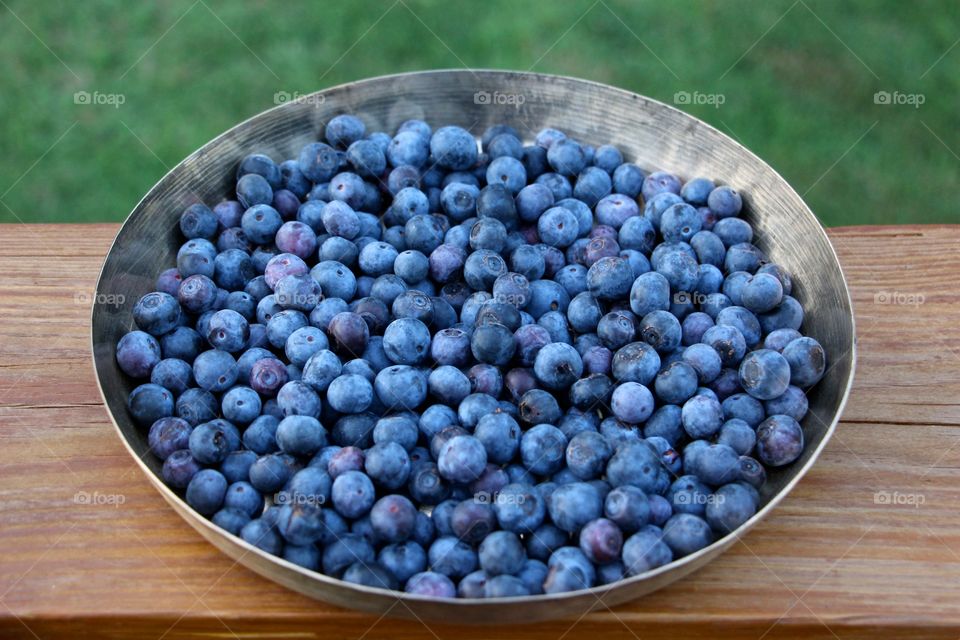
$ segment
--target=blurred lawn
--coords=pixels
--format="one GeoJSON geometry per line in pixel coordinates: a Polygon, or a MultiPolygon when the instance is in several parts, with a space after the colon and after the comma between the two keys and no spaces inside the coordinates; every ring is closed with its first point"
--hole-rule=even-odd
{"type": "Polygon", "coordinates": [[[960,221],[956,194],[960,176],[960,45],[960,2],[876,1],[627,2],[618,0],[525,3],[513,1],[263,2],[228,3],[222,0],[181,0],[159,3],[52,0],[1,0],[0,11],[0,222],[69,222],[122,220],[143,194],[167,170],[207,140],[245,118],[273,106],[275,91],[309,92],[338,83],[394,72],[447,67],[510,68],[578,76],[623,87],[671,103],[677,91],[724,94],[723,106],[680,106],[738,139],[781,172],[828,225],[960,221]],[[876,91],[924,94],[921,107],[874,104],[876,91]],[[121,106],[74,104],[75,91],[123,94],[121,106]]]}

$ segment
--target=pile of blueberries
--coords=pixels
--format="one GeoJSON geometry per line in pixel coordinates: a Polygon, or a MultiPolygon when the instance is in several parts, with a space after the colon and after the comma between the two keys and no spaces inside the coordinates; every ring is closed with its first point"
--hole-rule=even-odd
{"type": "Polygon", "coordinates": [[[246,156],[237,166],[236,200],[188,206],[178,221],[184,240],[175,263],[133,307],[133,329],[116,345],[117,364],[137,384],[127,399],[130,414],[149,434],[150,448],[163,462],[162,476],[196,511],[254,546],[309,569],[352,583],[435,597],[505,597],[579,590],[642,574],[709,545],[755,515],[768,468],[790,464],[803,453],[807,390],[825,374],[826,354],[816,340],[800,335],[804,312],[792,293],[791,275],[757,249],[737,191],[700,176],[684,182],[663,170],[648,175],[613,146],[588,146],[548,127],[526,146],[512,126],[490,126],[478,141],[464,128],[407,121],[393,134],[367,131],[359,118],[340,114],[325,124],[324,141],[307,144],[297,158],[277,164],[263,153],[246,156]]]}

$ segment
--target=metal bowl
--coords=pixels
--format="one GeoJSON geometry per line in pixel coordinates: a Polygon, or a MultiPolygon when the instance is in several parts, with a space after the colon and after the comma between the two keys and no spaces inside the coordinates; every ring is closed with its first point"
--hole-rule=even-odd
{"type": "Polygon", "coordinates": [[[120,230],[104,264],[97,289],[100,295],[92,313],[92,338],[95,369],[106,407],[126,447],[164,498],[201,535],[237,561],[265,577],[304,594],[343,606],[375,613],[470,623],[509,623],[577,616],[596,607],[615,605],[652,592],[704,566],[770,513],[814,463],[834,430],[850,390],[855,366],[855,335],[851,299],[835,252],[814,214],[779,174],[744,147],[700,120],[664,104],[627,91],[584,80],[538,74],[495,71],[448,70],[386,76],[343,85],[291,100],[241,123],[197,150],[161,179],[137,205],[120,230]],[[196,200],[213,205],[232,192],[236,162],[250,152],[264,152],[276,159],[295,157],[302,145],[318,139],[328,118],[346,112],[360,115],[369,129],[391,131],[406,118],[422,118],[433,125],[458,124],[478,134],[493,123],[510,123],[529,139],[542,127],[555,127],[591,144],[613,143],[644,169],[665,169],[687,178],[702,175],[736,187],[744,195],[746,216],[755,229],[758,245],[794,275],[794,293],[806,310],[805,332],[822,342],[830,360],[826,375],[810,394],[810,412],[803,422],[807,445],[799,461],[770,473],[758,513],[733,533],[695,553],[643,575],[593,589],[561,594],[496,600],[438,600],[352,585],[302,568],[260,550],[217,527],[189,507],[182,498],[163,484],[158,460],[149,453],[146,430],[136,427],[125,409],[125,399],[134,384],[119,370],[114,357],[115,344],[132,326],[131,309],[140,296],[152,290],[159,270],[173,265],[180,241],[176,228],[180,211],[196,200]]]}

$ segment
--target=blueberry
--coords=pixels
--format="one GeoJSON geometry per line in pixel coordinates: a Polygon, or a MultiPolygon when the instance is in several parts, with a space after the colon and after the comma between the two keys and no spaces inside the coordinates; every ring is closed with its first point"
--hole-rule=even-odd
{"type": "Polygon", "coordinates": [[[575,407],[585,410],[593,409],[599,405],[605,405],[609,402],[613,387],[612,381],[605,375],[601,373],[592,373],[574,383],[570,389],[570,401],[575,407]]]}
{"type": "Polygon", "coordinates": [[[235,424],[244,426],[249,424],[261,414],[261,401],[259,395],[252,388],[243,386],[235,386],[224,394],[221,405],[224,418],[235,424]]]}
{"type": "Polygon", "coordinates": [[[486,450],[488,462],[503,464],[510,462],[514,457],[520,446],[521,429],[513,418],[505,414],[499,413],[493,413],[480,418],[475,430],[474,434],[486,450]]]}
{"type": "Polygon", "coordinates": [[[649,525],[639,530],[624,542],[623,549],[623,560],[626,573],[631,576],[639,575],[671,562],[674,556],[673,552],[664,540],[664,532],[656,526],[649,525]]]}
{"type": "Polygon", "coordinates": [[[117,345],[117,361],[122,371],[132,378],[149,378],[153,368],[161,361],[161,346],[154,337],[144,331],[131,331],[123,336],[117,345]]]}
{"type": "Polygon", "coordinates": [[[808,411],[809,405],[807,397],[803,390],[795,386],[788,386],[784,393],[779,397],[763,402],[763,409],[766,415],[786,415],[797,421],[801,421],[808,411]]]}
{"type": "Polygon", "coordinates": [[[227,481],[220,472],[212,469],[203,469],[194,475],[187,486],[185,495],[187,503],[200,514],[209,516],[218,511],[222,505],[227,489],[227,481]]]}
{"type": "Polygon", "coordinates": [[[350,470],[342,473],[334,479],[331,491],[331,498],[334,509],[345,518],[355,519],[361,517],[369,512],[375,501],[375,495],[373,483],[368,476],[357,470],[350,470]]]}
{"type": "Polygon", "coordinates": [[[202,203],[194,203],[186,208],[180,216],[179,225],[182,234],[189,239],[201,238],[208,239],[212,239],[218,230],[219,221],[217,217],[211,209],[202,203]]]}
{"type": "Polygon", "coordinates": [[[326,125],[325,130],[325,137],[330,145],[344,149],[364,137],[365,133],[365,127],[362,121],[355,116],[344,114],[333,117],[326,125]]]}
{"type": "Polygon", "coordinates": [[[216,349],[221,349],[227,352],[237,352],[244,348],[248,341],[250,334],[249,325],[246,319],[235,311],[224,309],[213,314],[210,318],[206,336],[211,345],[216,349]]]}
{"type": "Polygon", "coordinates": [[[645,438],[659,437],[671,444],[676,444],[685,434],[682,427],[682,408],[671,404],[667,404],[657,408],[644,425],[643,434],[645,438]]]}
{"type": "Polygon", "coordinates": [[[461,540],[473,545],[479,544],[490,535],[497,525],[496,517],[492,506],[486,500],[486,496],[482,502],[478,497],[461,501],[453,510],[450,523],[453,533],[461,540]]]}
{"type": "Polygon", "coordinates": [[[340,577],[347,568],[358,562],[368,565],[373,565],[375,561],[375,552],[373,546],[364,538],[358,534],[349,533],[339,537],[324,549],[322,559],[323,573],[335,577],[340,577]]]}
{"type": "Polygon", "coordinates": [[[658,398],[670,404],[682,404],[697,391],[697,370],[682,360],[678,360],[669,364],[658,373],[653,385],[658,398]]]}
{"type": "Polygon", "coordinates": [[[679,513],[671,517],[663,527],[663,540],[672,551],[675,557],[681,557],[693,553],[710,544],[715,539],[708,523],[700,517],[689,513],[679,513]]]}
{"type": "Polygon", "coordinates": [[[612,489],[606,496],[604,502],[604,516],[614,523],[625,533],[631,533],[636,532],[650,521],[650,509],[648,497],[643,491],[633,485],[625,485],[612,489]]]}
{"type": "Polygon", "coordinates": [[[621,421],[632,424],[637,424],[646,421],[654,411],[654,400],[653,395],[646,386],[636,382],[627,381],[620,384],[613,391],[611,398],[611,409],[614,415],[621,421]]]}
{"type": "Polygon", "coordinates": [[[397,579],[390,571],[379,565],[368,565],[362,562],[356,562],[348,567],[341,578],[346,582],[383,589],[396,590],[399,586],[397,579]]]}
{"type": "Polygon", "coordinates": [[[639,318],[658,310],[668,310],[670,302],[670,285],[665,276],[656,272],[651,272],[640,275],[632,282],[629,296],[631,309],[639,318]]]}
{"type": "Polygon", "coordinates": [[[739,377],[740,383],[745,391],[752,396],[760,400],[771,400],[780,396],[784,393],[792,380],[791,369],[787,359],[776,351],[765,349],[761,349],[751,352],[744,357],[739,369],[739,377]]]}
{"type": "Polygon", "coordinates": [[[548,573],[543,585],[545,593],[557,593],[588,588],[594,585],[596,578],[596,571],[593,565],[578,547],[568,547],[557,549],[551,556],[548,562],[548,573]]]}
{"type": "Polygon", "coordinates": [[[176,401],[175,410],[176,415],[194,426],[203,422],[211,420],[217,416],[220,404],[211,392],[196,388],[191,388],[184,391],[176,401]]]}
{"type": "Polygon", "coordinates": [[[762,273],[756,273],[744,285],[742,292],[742,298],[743,306],[756,313],[763,313],[771,310],[781,302],[783,294],[783,289],[779,280],[773,275],[762,273]]]}
{"type": "Polygon", "coordinates": [[[623,535],[619,527],[613,522],[605,518],[598,518],[587,523],[581,530],[579,534],[579,545],[581,550],[588,559],[595,564],[604,565],[615,561],[619,558],[623,542],[623,535]]]}
{"type": "Polygon", "coordinates": [[[739,455],[747,455],[752,452],[756,442],[756,433],[752,427],[744,421],[736,418],[725,421],[720,430],[717,439],[718,443],[727,445],[736,451],[739,455]]]}
{"type": "Polygon", "coordinates": [[[728,186],[718,186],[710,192],[707,202],[708,206],[722,218],[727,218],[738,215],[742,207],[742,199],[739,193],[734,189],[728,186]]]}
{"type": "Polygon", "coordinates": [[[782,355],[789,365],[790,371],[790,384],[802,388],[814,385],[823,377],[826,369],[826,354],[820,343],[813,338],[807,337],[801,337],[790,342],[783,348],[782,355]]]}
{"type": "Polygon", "coordinates": [[[455,598],[457,593],[454,583],[445,575],[431,571],[425,571],[416,574],[409,578],[403,590],[408,593],[436,598],[455,598]]]}
{"type": "Polygon", "coordinates": [[[373,388],[369,381],[360,375],[352,374],[345,374],[334,379],[327,389],[327,402],[333,409],[341,413],[361,413],[369,407],[373,400],[373,388]]]}
{"type": "Polygon", "coordinates": [[[722,369],[722,363],[719,355],[713,348],[708,345],[700,343],[696,343],[691,345],[684,349],[681,357],[683,361],[690,365],[696,370],[700,384],[705,384],[714,380],[720,373],[722,369]]]}
{"type": "Polygon", "coordinates": [[[683,465],[685,470],[697,476],[706,483],[713,486],[725,484],[736,479],[738,471],[738,454],[730,447],[724,444],[705,445],[705,441],[696,441],[685,448],[683,454],[683,465]],[[694,447],[698,442],[705,446],[694,447]]]}
{"type": "Polygon", "coordinates": [[[396,365],[381,370],[377,374],[374,384],[376,394],[380,401],[388,408],[414,409],[424,402],[428,393],[427,378],[422,372],[410,366],[404,365],[396,365]]]}
{"type": "Polygon", "coordinates": [[[534,363],[534,371],[539,381],[546,387],[553,390],[561,390],[567,388],[580,377],[583,371],[582,359],[576,349],[568,344],[560,343],[551,343],[540,349],[536,356],[534,363]]]}
{"type": "Polygon", "coordinates": [[[709,502],[706,509],[706,520],[714,530],[724,533],[732,532],[754,515],[758,507],[755,490],[737,482],[720,487],[716,492],[714,498],[709,502]]]}
{"type": "Polygon", "coordinates": [[[583,148],[578,142],[565,138],[550,145],[547,149],[547,160],[550,166],[559,174],[570,177],[578,174],[586,167],[587,159],[583,148]]]}
{"type": "Polygon", "coordinates": [[[165,460],[178,450],[187,448],[192,427],[187,421],[180,418],[167,416],[159,419],[151,425],[148,436],[148,442],[151,450],[160,460],[165,460]]]}
{"type": "Polygon", "coordinates": [[[264,506],[264,500],[262,495],[251,485],[247,482],[239,481],[233,483],[228,486],[223,498],[223,507],[227,509],[232,509],[245,514],[248,518],[256,516],[262,513],[264,506]]]}
{"type": "Polygon", "coordinates": [[[176,451],[169,455],[164,462],[162,469],[162,475],[164,482],[176,489],[185,489],[195,474],[200,471],[200,465],[193,457],[191,453],[188,449],[184,448],[176,451]]]}
{"type": "Polygon", "coordinates": [[[607,480],[614,488],[626,485],[632,485],[647,493],[660,493],[661,487],[666,488],[667,476],[666,471],[660,463],[659,456],[644,442],[635,441],[622,443],[616,450],[607,465],[607,480]]]}
{"type": "MultiPolygon", "coordinates": [[[[726,252],[726,248],[720,237],[711,231],[703,230],[694,234],[688,241],[696,253],[701,266],[710,266],[718,268],[723,266],[726,252]]],[[[705,293],[702,289],[698,286],[698,290],[705,293]]],[[[701,279],[704,277],[701,271],[701,279]]]]}
{"type": "Polygon", "coordinates": [[[724,414],[721,405],[717,400],[705,395],[697,395],[684,402],[682,409],[682,423],[685,431],[693,439],[709,438],[716,434],[720,429],[723,423],[724,414]]]}
{"type": "Polygon", "coordinates": [[[756,446],[758,459],[765,464],[776,467],[788,464],[797,459],[803,451],[804,445],[803,431],[797,421],[787,415],[772,415],[760,424],[756,432],[757,440],[756,446]]]}
{"type": "Polygon", "coordinates": [[[515,157],[505,155],[496,157],[491,161],[486,170],[486,179],[489,184],[501,184],[511,191],[513,194],[517,194],[527,183],[527,172],[522,162],[515,157]]]}
{"type": "Polygon", "coordinates": [[[706,330],[702,336],[701,341],[714,348],[720,357],[723,366],[738,365],[745,355],[747,347],[746,341],[742,333],[737,327],[730,325],[717,325],[706,330]]]}
{"type": "Polygon", "coordinates": [[[609,256],[600,259],[590,267],[587,273],[587,284],[590,291],[595,297],[601,300],[612,300],[625,297],[631,290],[635,280],[632,268],[627,260],[618,256],[609,256]]]}
{"type": "Polygon", "coordinates": [[[378,553],[377,560],[378,564],[388,570],[400,583],[404,583],[414,575],[426,570],[427,557],[423,547],[412,541],[407,541],[384,546],[378,553]]]}
{"type": "Polygon", "coordinates": [[[172,416],[174,412],[175,406],[173,395],[169,390],[156,384],[148,383],[136,387],[130,394],[127,401],[128,410],[138,424],[144,427],[152,426],[154,422],[162,418],[172,416]]]}
{"type": "Polygon", "coordinates": [[[430,353],[430,347],[431,339],[429,330],[423,322],[414,318],[401,318],[393,321],[385,330],[383,342],[384,350],[388,358],[396,364],[418,364],[424,362],[430,353]]]}
{"type": "Polygon", "coordinates": [[[264,518],[252,520],[242,527],[239,535],[245,541],[262,550],[276,555],[280,553],[283,547],[283,542],[280,536],[272,526],[266,522],[264,518]]]}
{"type": "Polygon", "coordinates": [[[657,194],[667,192],[675,194],[679,194],[681,189],[681,184],[678,178],[674,175],[664,171],[657,171],[647,175],[643,183],[642,192],[645,200],[648,200],[657,194]]]}
{"type": "Polygon", "coordinates": [[[524,466],[533,473],[540,475],[549,475],[558,471],[563,467],[565,460],[565,453],[567,446],[567,439],[558,428],[549,424],[539,424],[523,433],[520,444],[520,451],[524,466]]]}
{"type": "Polygon", "coordinates": [[[294,415],[312,417],[320,416],[321,402],[319,396],[310,386],[301,381],[292,380],[281,387],[277,394],[277,402],[281,413],[284,417],[294,415]]]}
{"type": "Polygon", "coordinates": [[[181,308],[176,298],[169,294],[157,291],[147,294],[139,299],[133,310],[134,321],[140,329],[154,336],[160,336],[169,332],[179,325],[181,317],[181,308]]]}
{"type": "MultiPolygon", "coordinates": [[[[452,578],[461,578],[476,569],[478,562],[477,553],[466,543],[454,537],[444,536],[433,542],[428,551],[429,565],[433,571],[452,578]]],[[[410,581],[415,580],[417,576],[413,576],[410,581]]]]}
{"type": "Polygon", "coordinates": [[[333,317],[328,326],[328,334],[331,339],[331,344],[338,353],[352,357],[358,357],[363,353],[369,339],[369,329],[365,320],[358,314],[351,312],[341,312],[333,317]]]}
{"type": "Polygon", "coordinates": [[[584,525],[600,516],[602,512],[602,500],[600,494],[593,485],[583,482],[575,482],[560,486],[553,492],[548,505],[550,516],[556,526],[565,531],[572,533],[579,531],[584,525]]]}
{"type": "Polygon", "coordinates": [[[662,212],[660,220],[660,230],[665,242],[689,242],[694,235],[701,230],[702,221],[699,212],[691,205],[684,203],[678,203],[670,206],[662,212]]]}
{"type": "Polygon", "coordinates": [[[785,295],[780,305],[779,305],[769,312],[761,314],[758,317],[762,331],[766,334],[781,329],[789,329],[798,330],[802,324],[804,315],[803,310],[798,301],[790,296],[785,295]]]}
{"type": "Polygon", "coordinates": [[[754,430],[765,417],[765,408],[763,403],[749,395],[744,393],[739,393],[730,396],[723,400],[722,404],[725,420],[737,419],[742,420],[748,424],[754,430]]]}
{"type": "Polygon", "coordinates": [[[744,220],[737,218],[728,218],[720,220],[716,223],[713,231],[721,240],[726,247],[730,248],[736,245],[751,244],[753,237],[753,230],[749,223],[744,220]]]}
{"type": "Polygon", "coordinates": [[[483,471],[487,461],[486,451],[483,445],[477,438],[466,435],[461,435],[453,438],[444,444],[437,459],[439,471],[442,476],[450,481],[464,483],[469,482],[479,477],[483,471]]]}
{"type": "MultiPolygon", "coordinates": [[[[176,358],[191,363],[202,348],[203,340],[195,330],[181,325],[160,338],[159,343],[161,352],[164,358],[176,358]]],[[[128,372],[120,360],[120,353],[118,344],[118,363],[123,371],[133,377],[137,377],[128,372]]]]}
{"type": "Polygon", "coordinates": [[[702,205],[706,204],[710,193],[714,190],[715,186],[714,182],[708,178],[704,177],[695,177],[685,183],[681,189],[680,194],[687,202],[696,205],[702,205]]]}
{"type": "Polygon", "coordinates": [[[365,456],[362,450],[355,446],[335,446],[323,449],[318,453],[314,460],[323,455],[328,449],[335,449],[329,456],[324,467],[322,460],[317,462],[326,469],[331,478],[335,479],[341,475],[349,471],[362,471],[364,468],[365,456]]]}
{"type": "Polygon", "coordinates": [[[624,346],[614,353],[611,364],[611,369],[614,379],[621,381],[631,381],[646,385],[653,381],[661,366],[661,359],[656,350],[645,342],[635,342],[624,346]]]}
{"type": "Polygon", "coordinates": [[[326,431],[317,419],[308,415],[289,414],[279,422],[276,432],[277,444],[283,452],[297,456],[311,456],[326,445],[327,435],[326,431]]]}
{"type": "Polygon", "coordinates": [[[748,348],[753,348],[759,344],[761,339],[761,327],[758,318],[751,312],[744,307],[736,306],[732,306],[724,309],[719,312],[716,318],[716,324],[719,326],[731,326],[737,328],[740,332],[744,339],[745,343],[748,348]]]}
{"type": "MultiPolygon", "coordinates": [[[[694,290],[699,282],[700,272],[696,257],[692,250],[687,251],[682,248],[672,248],[662,252],[658,257],[656,253],[652,256],[651,265],[655,270],[666,278],[672,290],[676,292],[688,292],[694,290]]],[[[661,244],[659,248],[669,246],[666,244],[661,244]]]]}
{"type": "Polygon", "coordinates": [[[479,547],[478,551],[479,565],[489,576],[514,575],[520,572],[526,559],[526,553],[523,545],[516,534],[508,531],[496,531],[485,537],[479,547]]]}
{"type": "Polygon", "coordinates": [[[404,496],[393,494],[379,499],[373,506],[370,512],[371,525],[378,540],[388,543],[402,542],[408,539],[413,533],[417,512],[412,502],[404,496]]]}
{"type": "Polygon", "coordinates": [[[384,442],[370,447],[365,453],[364,470],[379,485],[390,490],[397,490],[406,483],[410,474],[411,466],[409,455],[403,447],[395,442],[384,442]]]}
{"type": "Polygon", "coordinates": [[[303,368],[313,355],[328,348],[329,344],[326,335],[316,327],[311,326],[300,328],[291,333],[284,346],[284,351],[290,363],[303,368]]]}
{"type": "Polygon", "coordinates": [[[478,156],[477,142],[467,130],[454,126],[446,126],[437,130],[430,138],[430,153],[436,160],[437,165],[445,169],[457,171],[468,169],[476,163],[478,156]]]}
{"type": "Polygon", "coordinates": [[[282,493],[276,497],[289,504],[309,504],[321,506],[327,504],[331,498],[331,478],[324,469],[313,466],[308,466],[294,474],[287,483],[282,493]]]}

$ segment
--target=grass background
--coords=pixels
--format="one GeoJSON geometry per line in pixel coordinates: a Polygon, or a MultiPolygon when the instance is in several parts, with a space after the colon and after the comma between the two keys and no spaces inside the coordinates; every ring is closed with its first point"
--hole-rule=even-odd
{"type": "Polygon", "coordinates": [[[614,0],[551,2],[433,0],[240,2],[181,0],[158,3],[110,1],[1,0],[0,11],[0,222],[60,222],[121,221],[155,181],[194,149],[237,122],[272,106],[276,91],[308,93],[327,86],[380,74],[445,67],[508,68],[578,76],[623,87],[671,103],[676,91],[724,94],[723,106],[689,105],[681,107],[738,139],[783,174],[827,225],[957,222],[960,155],[960,3],[950,0],[832,2],[819,0],[631,2],[614,0]],[[74,104],[76,91],[123,94],[122,106],[74,104]],[[876,91],[923,94],[922,106],[874,104],[876,91]]]}

